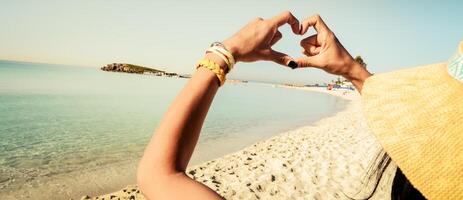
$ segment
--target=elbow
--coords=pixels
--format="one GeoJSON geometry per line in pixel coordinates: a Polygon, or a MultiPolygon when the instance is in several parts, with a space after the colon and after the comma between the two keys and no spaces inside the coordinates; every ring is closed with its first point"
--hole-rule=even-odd
{"type": "Polygon", "coordinates": [[[154,190],[152,185],[150,184],[148,179],[141,177],[138,173],[137,175],[137,185],[139,190],[143,196],[147,199],[154,199],[150,197],[154,196],[152,195],[157,195],[157,194],[156,190],[154,190]]]}
{"type": "Polygon", "coordinates": [[[167,184],[172,176],[170,171],[164,167],[157,165],[153,165],[151,160],[146,160],[142,158],[138,166],[137,173],[136,178],[137,176],[137,184],[139,189],[144,196],[148,199],[161,199],[159,197],[164,196],[165,190],[168,185],[167,184]]]}
{"type": "Polygon", "coordinates": [[[156,172],[153,168],[146,164],[144,160],[143,161],[143,157],[139,164],[136,177],[138,186],[140,191],[146,196],[144,197],[148,197],[148,194],[151,194],[156,191],[156,181],[155,181],[159,175],[156,172]]]}
{"type": "Polygon", "coordinates": [[[138,187],[142,194],[146,194],[147,188],[148,184],[149,186],[149,181],[147,177],[146,171],[142,165],[141,166],[141,162],[138,167],[136,176],[137,184],[138,187]]]}

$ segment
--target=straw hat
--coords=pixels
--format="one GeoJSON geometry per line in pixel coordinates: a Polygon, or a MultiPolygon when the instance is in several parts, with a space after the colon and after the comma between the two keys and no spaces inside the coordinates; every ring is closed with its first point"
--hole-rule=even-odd
{"type": "Polygon", "coordinates": [[[428,199],[463,199],[463,40],[459,47],[459,55],[447,63],[440,63],[372,76],[365,81],[362,92],[363,110],[369,126],[384,149],[398,166],[413,185],[428,199]]]}

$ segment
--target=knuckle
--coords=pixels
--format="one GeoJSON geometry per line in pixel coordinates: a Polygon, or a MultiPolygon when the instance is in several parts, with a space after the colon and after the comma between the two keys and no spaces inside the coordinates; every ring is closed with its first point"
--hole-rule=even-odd
{"type": "Polygon", "coordinates": [[[283,16],[288,17],[292,15],[292,13],[291,12],[287,10],[288,11],[284,11],[282,14],[283,16]]]}
{"type": "Polygon", "coordinates": [[[265,23],[263,23],[262,28],[266,30],[268,30],[276,28],[276,25],[273,24],[268,21],[265,21],[265,23]]]}
{"type": "Polygon", "coordinates": [[[327,33],[327,38],[331,40],[335,40],[336,42],[337,39],[334,33],[330,31],[327,33]]]}
{"type": "Polygon", "coordinates": [[[274,59],[274,60],[276,63],[283,64],[284,66],[285,62],[285,57],[279,56],[274,59]]]}
{"type": "Polygon", "coordinates": [[[311,20],[314,16],[308,16],[310,17],[306,17],[304,20],[305,23],[308,23],[310,19],[311,20]]]}
{"type": "Polygon", "coordinates": [[[257,22],[258,21],[262,21],[264,19],[260,17],[258,17],[253,20],[257,22]]]}
{"type": "Polygon", "coordinates": [[[310,53],[305,50],[303,50],[302,53],[303,54],[307,56],[311,56],[311,54],[308,54],[310,53]]]}

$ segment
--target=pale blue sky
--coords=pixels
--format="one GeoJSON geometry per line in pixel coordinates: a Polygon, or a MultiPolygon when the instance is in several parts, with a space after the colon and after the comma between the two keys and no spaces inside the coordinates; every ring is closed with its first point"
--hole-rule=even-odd
{"type": "MultiPolygon", "coordinates": [[[[270,0],[253,2],[244,0],[184,1],[116,1],[92,0],[84,1],[44,0],[40,1],[0,0],[0,59],[66,64],[97,67],[114,62],[124,62],[156,67],[179,73],[191,73],[196,62],[202,55],[205,48],[212,42],[225,39],[255,17],[268,18],[285,10],[291,10],[297,18],[303,19],[315,13],[320,13],[325,20],[352,55],[362,55],[372,72],[384,72],[417,65],[442,61],[450,57],[455,50],[459,41],[463,39],[463,1],[441,1],[437,3],[429,1],[281,1],[270,0]]],[[[231,78],[256,79],[256,80],[301,83],[312,83],[330,80],[334,78],[316,69],[292,70],[267,62],[239,64],[230,75],[231,78]]],[[[303,37],[291,35],[289,26],[280,27],[284,37],[275,48],[294,56],[301,56],[299,42],[303,37]]]]}

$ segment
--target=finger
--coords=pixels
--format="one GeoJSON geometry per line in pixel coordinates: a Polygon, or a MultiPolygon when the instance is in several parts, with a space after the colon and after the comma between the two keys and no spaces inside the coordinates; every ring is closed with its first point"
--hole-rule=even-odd
{"type": "Polygon", "coordinates": [[[309,56],[305,57],[297,58],[295,61],[298,65],[299,68],[309,67],[322,68],[322,64],[321,60],[319,56],[309,56]]]}
{"type": "Polygon", "coordinates": [[[309,46],[305,46],[302,50],[302,53],[309,56],[313,56],[318,55],[321,51],[321,47],[316,46],[312,45],[307,45],[309,46]]]}
{"type": "MultiPolygon", "coordinates": [[[[288,66],[292,60],[294,64],[294,59],[287,55],[287,54],[277,51],[273,50],[274,49],[269,49],[264,52],[264,57],[268,60],[272,61],[281,65],[288,66]]],[[[295,68],[298,66],[291,66],[295,68]]]]}
{"type": "Polygon", "coordinates": [[[314,56],[319,54],[320,52],[320,48],[314,47],[313,46],[308,49],[302,49],[302,53],[307,56],[314,56]]]}
{"type": "Polygon", "coordinates": [[[317,36],[316,34],[301,40],[300,44],[304,49],[303,54],[304,52],[308,53],[305,55],[309,55],[311,56],[319,54],[321,50],[321,46],[318,44],[317,40],[317,36]]]}
{"type": "Polygon", "coordinates": [[[305,55],[308,56],[312,56],[309,52],[304,49],[303,48],[301,52],[305,55]]]}
{"type": "Polygon", "coordinates": [[[270,46],[272,46],[278,42],[282,37],[282,33],[279,31],[277,31],[272,39],[270,43],[270,46]]]}
{"type": "Polygon", "coordinates": [[[301,30],[300,34],[302,35],[306,33],[308,31],[309,27],[313,26],[317,32],[319,32],[329,30],[329,29],[320,16],[321,15],[316,14],[308,18],[302,22],[301,26],[301,30]]]}
{"type": "Polygon", "coordinates": [[[293,33],[298,34],[300,33],[300,28],[299,21],[295,18],[291,12],[287,11],[284,12],[270,19],[271,22],[278,27],[279,27],[285,24],[289,24],[291,26],[293,33]]]}
{"type": "Polygon", "coordinates": [[[301,40],[300,44],[303,48],[304,47],[307,45],[312,45],[316,46],[319,45],[317,40],[317,36],[319,35],[315,34],[313,35],[308,37],[302,40],[301,40]]]}

